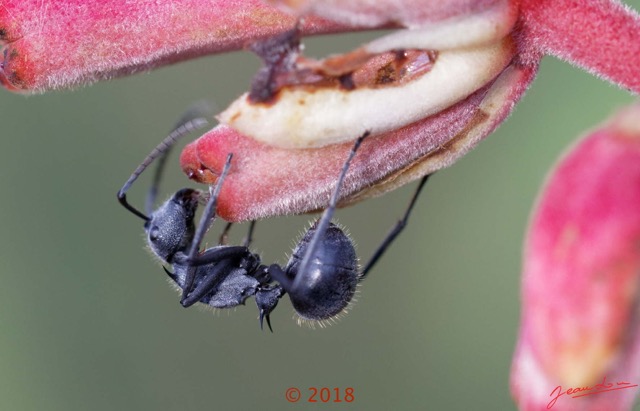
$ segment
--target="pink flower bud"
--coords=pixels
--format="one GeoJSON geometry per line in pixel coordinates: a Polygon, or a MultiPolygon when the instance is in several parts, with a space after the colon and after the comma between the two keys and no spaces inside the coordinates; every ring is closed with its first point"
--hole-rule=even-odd
{"type": "Polygon", "coordinates": [[[529,228],[524,254],[521,327],[511,375],[512,391],[520,410],[630,410],[640,382],[640,331],[637,314],[640,295],[640,104],[621,110],[606,124],[579,141],[560,161],[551,173],[541,194],[529,228]]]}

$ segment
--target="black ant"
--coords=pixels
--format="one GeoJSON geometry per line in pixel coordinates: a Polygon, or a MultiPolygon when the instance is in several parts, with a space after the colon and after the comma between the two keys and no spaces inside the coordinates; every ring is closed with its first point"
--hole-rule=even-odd
{"type": "MultiPolygon", "coordinates": [[[[270,314],[284,294],[288,293],[294,309],[302,319],[320,321],[332,319],[346,308],[354,295],[356,288],[405,226],[418,196],[428,177],[423,177],[403,217],[390,232],[362,271],[358,271],[358,261],[353,243],[343,230],[331,222],[343,182],[351,161],[368,132],[357,139],[339,174],[331,199],[321,218],[314,223],[298,243],[286,266],[261,264],[260,256],[249,250],[255,221],[250,224],[249,233],[243,246],[218,245],[201,251],[200,246],[204,236],[214,220],[218,195],[231,166],[232,153],[228,158],[215,186],[210,188],[208,195],[202,191],[188,188],[181,189],[154,211],[153,206],[166,158],[174,143],[181,137],[206,124],[206,120],[191,113],[184,116],[172,133],[157,146],[137,168],[118,193],[119,202],[133,214],[143,219],[149,246],[160,259],[173,267],[173,273],[165,268],[165,272],[182,290],[181,303],[185,308],[199,302],[218,308],[229,308],[243,304],[248,297],[254,296],[259,310],[259,318],[261,329],[265,318],[271,330],[270,314]],[[146,215],[132,206],[126,201],[126,193],[142,172],[157,158],[159,162],[146,202],[146,215]],[[206,200],[206,206],[196,230],[194,220],[198,203],[206,200]]],[[[230,227],[229,222],[221,237],[221,244],[230,227]]]]}

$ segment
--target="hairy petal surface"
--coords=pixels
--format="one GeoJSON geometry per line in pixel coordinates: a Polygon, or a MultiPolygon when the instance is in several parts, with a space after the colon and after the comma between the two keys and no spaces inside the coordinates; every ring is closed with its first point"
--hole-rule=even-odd
{"type": "MultiPolygon", "coordinates": [[[[121,75],[133,73],[211,53],[239,49],[257,40],[276,35],[296,25],[296,17],[281,11],[258,0],[175,0],[169,1],[139,0],[135,1],[117,0],[88,1],[84,0],[4,0],[0,5],[0,83],[13,91],[34,92],[73,86],[121,75]]],[[[301,23],[300,30],[307,34],[344,30],[340,25],[323,19],[308,17],[301,23]]]]}
{"type": "Polygon", "coordinates": [[[558,57],[634,92],[640,93],[640,20],[638,13],[620,2],[613,0],[595,0],[591,1],[571,0],[522,0],[520,7],[525,28],[523,32],[527,46],[540,52],[558,57]]]}
{"type": "Polygon", "coordinates": [[[355,23],[372,27],[379,26],[392,22],[399,22],[404,26],[409,28],[422,27],[429,23],[481,13],[497,5],[505,4],[505,0],[385,0],[378,1],[363,0],[272,0],[271,3],[284,6],[300,15],[311,13],[350,25],[355,23]]]}

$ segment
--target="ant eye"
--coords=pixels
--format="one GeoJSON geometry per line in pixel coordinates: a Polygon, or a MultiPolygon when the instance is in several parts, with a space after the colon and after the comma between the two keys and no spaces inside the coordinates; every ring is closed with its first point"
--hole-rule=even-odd
{"type": "Polygon", "coordinates": [[[156,242],[158,239],[160,235],[160,230],[158,226],[153,226],[149,231],[149,240],[152,242],[156,242]]]}
{"type": "Polygon", "coordinates": [[[197,197],[197,193],[195,190],[186,188],[178,191],[174,196],[176,203],[183,207],[188,204],[192,204],[197,197]]]}

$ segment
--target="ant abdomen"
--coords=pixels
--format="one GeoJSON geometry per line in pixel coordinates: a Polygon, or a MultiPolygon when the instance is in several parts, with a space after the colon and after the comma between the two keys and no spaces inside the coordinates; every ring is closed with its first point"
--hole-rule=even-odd
{"type": "Polygon", "coordinates": [[[291,281],[289,287],[285,287],[295,310],[303,319],[314,320],[324,320],[332,318],[342,312],[347,306],[354,296],[359,279],[358,260],[353,243],[343,230],[331,222],[324,235],[319,238],[319,243],[314,254],[310,260],[305,272],[296,283],[299,267],[306,253],[310,242],[316,232],[316,223],[310,228],[298,244],[284,270],[287,276],[291,281]]]}

